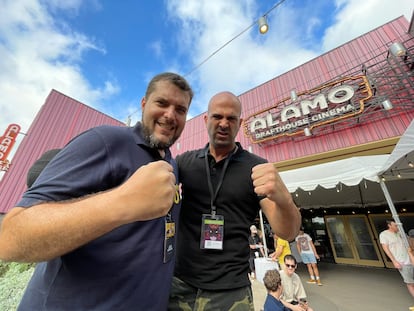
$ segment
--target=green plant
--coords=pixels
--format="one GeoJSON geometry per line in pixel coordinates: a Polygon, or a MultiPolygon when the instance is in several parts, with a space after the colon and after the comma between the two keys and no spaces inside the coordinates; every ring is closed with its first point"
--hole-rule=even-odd
{"type": "Polygon", "coordinates": [[[29,263],[8,263],[0,261],[0,310],[5,311],[15,311],[22,296],[25,288],[34,270],[35,264],[29,263]]]}

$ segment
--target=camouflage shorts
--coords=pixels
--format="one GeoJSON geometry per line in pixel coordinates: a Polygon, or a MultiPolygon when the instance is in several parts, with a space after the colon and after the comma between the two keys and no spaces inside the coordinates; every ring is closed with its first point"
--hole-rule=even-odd
{"type": "Polygon", "coordinates": [[[174,277],[171,290],[169,306],[168,310],[173,311],[254,311],[252,290],[250,286],[235,289],[215,291],[203,290],[195,288],[179,279],[174,277]]]}

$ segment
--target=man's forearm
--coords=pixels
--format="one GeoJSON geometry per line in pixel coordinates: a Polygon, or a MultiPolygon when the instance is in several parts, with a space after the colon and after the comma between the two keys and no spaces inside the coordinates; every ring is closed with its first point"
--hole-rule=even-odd
{"type": "Polygon", "coordinates": [[[36,262],[43,261],[60,256],[73,250],[108,232],[120,224],[111,215],[110,206],[105,206],[104,199],[98,195],[84,199],[68,202],[40,204],[29,208],[15,208],[10,211],[3,220],[2,226],[0,232],[0,258],[6,261],[31,262],[36,262]]]}
{"type": "Polygon", "coordinates": [[[301,221],[301,217],[300,213],[298,209],[292,201],[288,201],[284,206],[277,206],[274,202],[267,199],[262,199],[261,204],[262,208],[273,230],[283,239],[288,241],[292,241],[297,235],[300,227],[301,221]]]}

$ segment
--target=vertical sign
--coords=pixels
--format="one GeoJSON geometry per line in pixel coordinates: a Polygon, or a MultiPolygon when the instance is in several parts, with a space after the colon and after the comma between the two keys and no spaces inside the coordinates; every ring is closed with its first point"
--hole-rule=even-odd
{"type": "Polygon", "coordinates": [[[4,135],[0,137],[0,170],[5,171],[9,170],[8,169],[10,164],[7,158],[13,146],[16,141],[16,138],[20,131],[20,126],[16,124],[10,124],[4,133],[4,135]]]}

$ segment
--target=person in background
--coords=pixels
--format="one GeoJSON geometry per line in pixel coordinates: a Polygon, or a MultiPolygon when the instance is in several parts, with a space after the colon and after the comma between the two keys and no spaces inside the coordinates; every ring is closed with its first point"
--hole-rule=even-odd
{"type": "Polygon", "coordinates": [[[269,255],[272,260],[278,262],[280,269],[284,269],[284,257],[289,254],[291,254],[291,251],[290,246],[288,241],[280,238],[274,233],[273,235],[275,248],[275,252],[274,252],[269,255]]]}
{"type": "Polygon", "coordinates": [[[315,284],[321,286],[322,284],[320,279],[319,272],[317,264],[317,260],[320,259],[313,242],[311,237],[306,233],[304,233],[304,228],[301,226],[299,234],[295,239],[297,246],[298,251],[301,257],[304,264],[306,264],[310,278],[306,283],[315,284]]]}
{"type": "Polygon", "coordinates": [[[0,231],[0,260],[38,263],[18,308],[19,311],[48,310],[141,310],[166,310],[174,267],[175,249],[175,228],[178,218],[181,198],[178,190],[177,167],[168,149],[180,135],[184,127],[193,92],[185,79],[174,73],[163,73],[156,76],[149,82],[145,96],[141,99],[142,119],[135,127],[115,126],[101,126],[90,129],[71,140],[46,166],[20,201],[4,218],[0,231]]]}
{"type": "Polygon", "coordinates": [[[409,241],[408,253],[410,260],[411,264],[414,265],[414,229],[410,229],[408,232],[408,243],[409,241]]]}
{"type": "Polygon", "coordinates": [[[267,290],[267,294],[265,302],[263,311],[292,311],[288,308],[281,302],[280,297],[282,294],[283,287],[282,286],[281,277],[278,270],[274,269],[274,270],[267,270],[263,279],[263,282],[267,290]]]}
{"type": "Polygon", "coordinates": [[[292,311],[314,311],[309,305],[307,301],[307,297],[303,285],[299,276],[295,271],[297,267],[297,260],[293,255],[289,254],[284,257],[284,269],[280,271],[281,280],[283,289],[282,293],[281,298],[282,303],[292,311]]]}
{"type": "Polygon", "coordinates": [[[249,266],[248,228],[255,220],[261,208],[273,230],[280,236],[286,239],[293,239],[298,231],[301,219],[300,213],[274,165],[266,160],[243,149],[240,143],[236,143],[235,139],[242,123],[241,114],[241,103],[237,96],[229,92],[220,92],[212,97],[208,105],[208,110],[204,118],[210,142],[202,149],[186,152],[176,157],[182,189],[183,203],[180,215],[180,225],[178,233],[176,267],[172,287],[169,310],[254,310],[251,283],[248,276],[249,266]],[[224,234],[222,241],[212,243],[203,239],[202,228],[209,223],[215,223],[220,225],[224,234]]]}
{"type": "MultiPolygon", "coordinates": [[[[414,268],[410,260],[409,253],[406,248],[402,237],[399,231],[397,223],[392,219],[386,220],[387,229],[381,232],[379,236],[380,243],[385,253],[392,262],[394,266],[398,270],[402,277],[404,282],[405,283],[410,294],[414,297],[414,268]]],[[[409,309],[414,311],[414,305],[409,309]]]]}
{"type": "Polygon", "coordinates": [[[30,188],[43,170],[44,168],[54,157],[61,150],[62,149],[59,148],[55,149],[48,150],[42,154],[40,158],[35,161],[28,171],[26,180],[27,188],[30,188]]]}
{"type": "Polygon", "coordinates": [[[257,228],[255,225],[251,225],[250,228],[249,244],[250,252],[249,265],[250,263],[250,275],[251,279],[255,279],[255,266],[254,259],[257,257],[265,257],[264,251],[263,249],[263,245],[260,237],[259,237],[257,228]]]}

